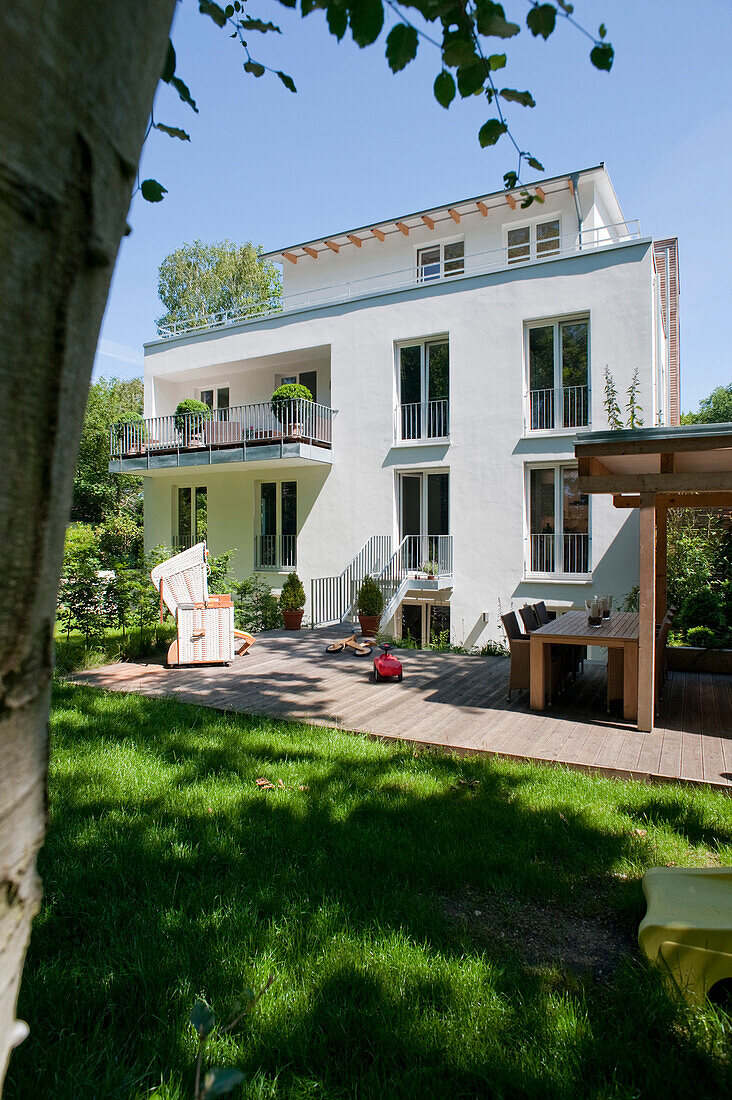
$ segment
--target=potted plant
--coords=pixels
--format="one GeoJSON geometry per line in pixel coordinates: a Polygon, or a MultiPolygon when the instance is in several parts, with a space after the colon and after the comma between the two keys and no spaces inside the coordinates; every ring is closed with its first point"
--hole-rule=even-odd
{"type": "Polygon", "coordinates": [[[174,416],[176,428],[180,434],[183,445],[189,445],[191,441],[199,439],[202,433],[203,423],[211,417],[212,413],[208,405],[196,399],[189,398],[180,401],[176,408],[174,416]]]}
{"type": "Polygon", "coordinates": [[[360,626],[363,635],[375,636],[378,631],[384,604],[383,594],[379,586],[372,577],[367,576],[362,583],[358,592],[357,605],[360,626]]]}
{"type": "Polygon", "coordinates": [[[281,426],[283,435],[301,435],[302,401],[313,401],[312,394],[308,388],[299,384],[289,383],[280,386],[274,392],[270,401],[271,408],[274,416],[281,426]]]}
{"type": "Polygon", "coordinates": [[[305,591],[301,582],[296,572],[291,572],[287,577],[282,588],[279,602],[283,614],[285,629],[290,630],[299,630],[301,626],[306,598],[305,591]]]}
{"type": "Polygon", "coordinates": [[[439,572],[438,563],[432,559],[422,564],[422,570],[426,577],[437,577],[439,572]]]}

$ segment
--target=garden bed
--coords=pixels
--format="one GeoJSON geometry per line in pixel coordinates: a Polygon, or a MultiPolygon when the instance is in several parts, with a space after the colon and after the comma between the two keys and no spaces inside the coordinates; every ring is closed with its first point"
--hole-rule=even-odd
{"type": "Polygon", "coordinates": [[[687,672],[722,673],[732,674],[732,649],[726,648],[702,648],[686,646],[669,646],[666,650],[669,669],[687,672]]]}

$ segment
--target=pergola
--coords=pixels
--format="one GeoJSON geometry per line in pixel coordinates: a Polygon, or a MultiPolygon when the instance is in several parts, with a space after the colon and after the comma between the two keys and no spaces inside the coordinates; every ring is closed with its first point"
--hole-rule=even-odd
{"type": "Polygon", "coordinates": [[[638,508],[640,521],[638,729],[651,732],[654,719],[655,651],[655,629],[666,613],[667,509],[672,508],[732,507],[732,423],[716,424],[593,432],[575,439],[575,448],[579,469],[579,491],[590,494],[612,494],[615,508],[638,508]]]}

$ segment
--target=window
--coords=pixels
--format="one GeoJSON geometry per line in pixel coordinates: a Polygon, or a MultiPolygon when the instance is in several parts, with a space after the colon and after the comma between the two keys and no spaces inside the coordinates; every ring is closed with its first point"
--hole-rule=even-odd
{"type": "Polygon", "coordinates": [[[528,325],[526,347],[528,393],[527,426],[530,431],[583,427],[589,424],[589,322],[586,318],[528,325]]]}
{"type": "Polygon", "coordinates": [[[311,392],[313,401],[317,401],[317,371],[304,371],[302,372],[275,376],[275,388],[288,384],[299,384],[304,386],[311,392]]]}
{"type": "Polygon", "coordinates": [[[431,562],[430,571],[442,575],[452,574],[451,541],[449,534],[449,472],[412,472],[398,474],[400,541],[403,555],[402,566],[409,570],[423,570],[431,562]]]}
{"type": "Polygon", "coordinates": [[[528,473],[528,514],[529,542],[526,571],[533,574],[587,574],[590,570],[589,537],[589,496],[578,491],[578,472],[576,467],[560,465],[553,467],[529,468],[528,473]]]}
{"type": "Polygon", "coordinates": [[[400,346],[398,350],[398,405],[396,421],[396,435],[399,442],[444,439],[449,438],[449,344],[446,338],[400,346]]]}
{"type": "Polygon", "coordinates": [[[205,404],[213,411],[220,411],[220,416],[216,419],[223,420],[228,420],[229,398],[229,386],[200,390],[200,401],[205,404]]]}
{"type": "Polygon", "coordinates": [[[295,569],[296,563],[297,508],[297,481],[260,483],[259,533],[255,540],[255,569],[281,571],[295,569]]]}
{"type": "Polygon", "coordinates": [[[418,281],[424,282],[438,279],[442,276],[447,277],[464,273],[464,241],[456,241],[442,244],[437,244],[417,250],[417,273],[418,281]]]}
{"type": "Polygon", "coordinates": [[[207,488],[200,486],[195,488],[187,487],[179,487],[177,493],[177,534],[173,538],[174,549],[182,550],[207,539],[207,488]]]}
{"type": "Polygon", "coordinates": [[[558,218],[554,220],[511,228],[507,232],[507,259],[509,264],[521,262],[559,253],[560,249],[560,222],[558,218]]]}

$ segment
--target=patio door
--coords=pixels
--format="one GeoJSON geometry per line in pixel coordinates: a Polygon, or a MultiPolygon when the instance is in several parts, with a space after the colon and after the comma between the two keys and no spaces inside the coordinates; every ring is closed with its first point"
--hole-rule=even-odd
{"type": "Polygon", "coordinates": [[[400,435],[401,441],[445,438],[449,433],[449,342],[444,340],[402,346],[399,351],[399,381],[400,435]]]}
{"type": "Polygon", "coordinates": [[[421,569],[427,562],[439,562],[442,550],[440,536],[449,535],[449,474],[445,472],[431,473],[419,472],[399,474],[399,504],[400,542],[403,542],[404,567],[411,570],[421,569]]]}

